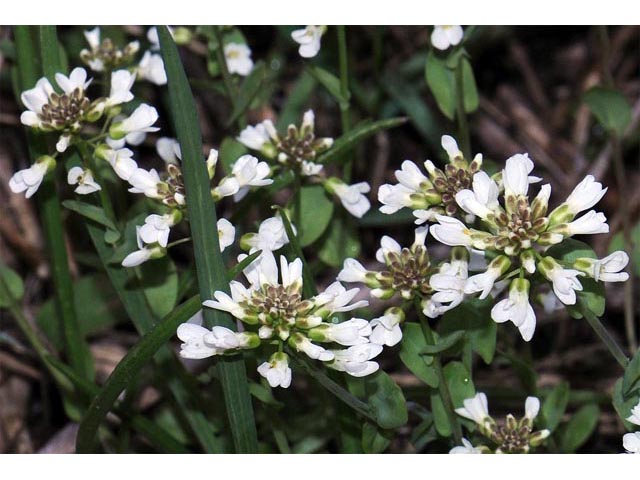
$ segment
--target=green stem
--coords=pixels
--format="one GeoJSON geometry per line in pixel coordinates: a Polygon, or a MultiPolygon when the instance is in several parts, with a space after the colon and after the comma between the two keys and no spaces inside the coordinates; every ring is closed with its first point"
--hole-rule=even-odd
{"type": "MultiPolygon", "coordinates": [[[[456,415],[450,392],[443,371],[439,355],[433,356],[433,367],[436,373],[438,380],[438,393],[443,403],[453,434],[455,443],[459,446],[462,442],[462,432],[460,424],[456,415]]],[[[436,343],[433,333],[427,318],[423,315],[419,297],[415,298],[415,306],[422,328],[423,334],[428,345],[435,345],[436,343]]]]}
{"type": "Polygon", "coordinates": [[[458,136],[465,158],[470,159],[471,155],[470,138],[464,102],[463,64],[463,55],[460,55],[458,63],[456,67],[455,74],[456,100],[456,117],[458,125],[458,136]]]}
{"type": "MultiPolygon", "coordinates": [[[[342,99],[339,104],[341,116],[341,123],[343,135],[349,131],[351,127],[350,120],[349,82],[348,81],[348,54],[346,34],[346,27],[340,24],[337,28],[337,33],[339,53],[340,92],[342,99]]],[[[343,171],[343,179],[346,183],[350,183],[352,170],[352,159],[350,156],[344,164],[343,171]]]]}
{"type": "MultiPolygon", "coordinates": [[[[227,67],[226,58],[224,54],[224,40],[221,28],[220,26],[212,26],[213,32],[218,43],[218,48],[215,49],[216,57],[223,79],[223,81],[227,95],[232,105],[232,111],[236,111],[237,107],[237,90],[233,82],[233,79],[227,67]]],[[[245,125],[244,115],[240,115],[237,119],[238,128],[242,129],[245,125]]]]}
{"type": "Polygon", "coordinates": [[[578,301],[581,312],[591,327],[605,345],[609,351],[623,369],[628,365],[629,359],[615,340],[610,334],[595,314],[579,299],[578,301]]]}

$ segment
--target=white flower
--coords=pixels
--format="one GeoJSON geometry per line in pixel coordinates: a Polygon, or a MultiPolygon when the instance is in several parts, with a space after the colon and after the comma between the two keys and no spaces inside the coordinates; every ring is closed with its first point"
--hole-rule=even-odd
{"type": "Polygon", "coordinates": [[[525,417],[531,421],[533,421],[537,416],[539,412],[540,408],[540,400],[536,397],[530,396],[526,398],[525,405],[525,417]]]}
{"type": "Polygon", "coordinates": [[[34,88],[21,93],[21,100],[27,111],[23,112],[20,117],[21,123],[27,126],[36,127],[41,126],[42,122],[39,117],[42,112],[42,107],[49,103],[49,96],[55,91],[48,79],[44,77],[38,80],[34,88]]]}
{"type": "Polygon", "coordinates": [[[411,197],[415,192],[415,191],[402,184],[391,185],[389,184],[384,184],[379,187],[378,194],[378,201],[383,205],[378,209],[383,213],[388,214],[392,214],[404,207],[414,207],[414,202],[411,197]]]}
{"type": "MultiPolygon", "coordinates": [[[[100,28],[96,27],[92,30],[84,31],[84,36],[92,51],[95,51],[99,49],[101,41],[100,38],[100,28]]],[[[99,58],[92,58],[88,63],[90,68],[95,71],[104,71],[104,65],[103,61],[99,58]]],[[[81,57],[85,51],[88,55],[90,52],[85,49],[82,49],[81,57]]]]}
{"type": "Polygon", "coordinates": [[[259,226],[257,234],[248,234],[243,238],[242,242],[253,251],[260,250],[265,251],[277,251],[289,242],[283,222],[280,216],[274,216],[263,221],[259,226]]]}
{"type": "Polygon", "coordinates": [[[167,82],[167,78],[162,57],[161,55],[154,53],[150,51],[146,51],[139,63],[136,71],[137,71],[138,78],[148,81],[157,85],[165,85],[167,82]]]}
{"type": "Polygon", "coordinates": [[[300,334],[295,334],[291,336],[297,350],[302,352],[314,360],[327,361],[332,361],[335,357],[334,352],[327,350],[320,346],[312,343],[308,338],[300,334]]]}
{"type": "Polygon", "coordinates": [[[139,228],[140,237],[144,243],[149,244],[157,243],[163,247],[167,246],[170,229],[175,223],[173,214],[160,215],[152,214],[145,218],[145,224],[139,228]]]}
{"type": "Polygon", "coordinates": [[[438,316],[458,306],[463,300],[465,295],[464,291],[468,276],[468,262],[465,260],[452,260],[451,263],[443,263],[438,273],[431,276],[429,280],[429,285],[436,291],[427,302],[423,312],[431,318],[438,316]]]}
{"type": "Polygon", "coordinates": [[[629,274],[621,271],[629,264],[629,257],[627,253],[623,251],[616,251],[602,259],[580,258],[575,261],[574,266],[593,278],[597,281],[614,282],[620,282],[625,281],[629,278],[629,274]]]}
{"type": "Polygon", "coordinates": [[[127,182],[129,179],[138,168],[136,161],[132,157],[133,153],[130,149],[124,148],[116,150],[110,150],[107,154],[108,161],[118,176],[127,182]]]}
{"type": "Polygon", "coordinates": [[[431,35],[431,42],[434,47],[440,50],[446,50],[451,46],[455,46],[459,44],[463,37],[463,30],[461,26],[457,25],[436,25],[431,35]]]}
{"type": "Polygon", "coordinates": [[[503,181],[506,195],[527,195],[529,185],[531,182],[529,175],[534,168],[534,164],[528,156],[528,154],[517,154],[506,160],[506,165],[502,172],[503,181]]]}
{"type": "Polygon", "coordinates": [[[327,28],[324,26],[309,25],[302,29],[296,30],[291,33],[292,39],[300,45],[298,52],[304,58],[311,58],[317,55],[321,46],[321,38],[327,28]]]}
{"type": "Polygon", "coordinates": [[[29,168],[18,171],[12,176],[9,182],[9,187],[13,193],[18,193],[25,192],[25,197],[28,199],[37,191],[45,176],[49,171],[55,169],[55,160],[50,157],[41,157],[41,158],[29,167],[29,168]]]}
{"type": "MultiPolygon", "coordinates": [[[[274,285],[278,285],[278,269],[275,257],[271,251],[264,251],[259,257],[248,265],[243,271],[245,276],[253,288],[259,288],[266,284],[274,285]]],[[[238,262],[243,261],[248,255],[242,254],[237,257],[238,262]]],[[[300,259],[295,259],[300,263],[300,259]]]]}
{"type": "Polygon", "coordinates": [[[484,219],[495,210],[499,207],[498,200],[499,189],[497,184],[483,171],[476,173],[473,178],[473,190],[462,190],[457,193],[455,197],[457,204],[466,212],[472,214],[484,219]]]}
{"type": "Polygon", "coordinates": [[[234,74],[235,73],[242,76],[245,76],[249,74],[253,68],[253,62],[251,58],[251,50],[246,44],[230,43],[224,45],[224,52],[227,68],[230,74],[234,74]]]}
{"type": "Polygon", "coordinates": [[[159,156],[163,159],[165,163],[170,164],[179,164],[181,157],[181,150],[179,142],[176,139],[167,137],[160,137],[156,142],[156,150],[159,156]]]}
{"type": "Polygon", "coordinates": [[[331,192],[337,195],[345,209],[355,217],[360,218],[370,209],[370,203],[368,199],[364,194],[370,192],[370,185],[366,182],[362,182],[352,185],[348,185],[336,178],[328,180],[327,185],[331,192]]]}
{"type": "Polygon", "coordinates": [[[266,120],[254,126],[248,126],[242,130],[236,139],[241,143],[247,147],[254,150],[261,150],[263,146],[271,140],[270,131],[275,130],[270,120],[266,120]]]}
{"type": "Polygon", "coordinates": [[[222,352],[233,349],[240,348],[247,346],[247,342],[245,334],[235,332],[223,326],[214,326],[204,337],[206,344],[214,347],[222,352]]]}
{"type": "Polygon", "coordinates": [[[301,175],[306,176],[311,176],[318,175],[323,169],[323,165],[308,161],[303,159],[301,166],[301,175]]]}
{"type": "Polygon", "coordinates": [[[380,368],[377,362],[370,361],[382,352],[383,346],[369,343],[359,345],[355,345],[343,350],[335,350],[331,351],[334,356],[334,361],[327,365],[333,369],[345,372],[354,377],[361,377],[369,375],[377,371],[380,368]]]}
{"type": "Polygon", "coordinates": [[[64,133],[59,137],[58,143],[57,141],[56,146],[56,150],[61,153],[65,152],[71,143],[72,137],[70,134],[64,133]]]}
{"type": "Polygon", "coordinates": [[[623,436],[623,446],[628,453],[636,454],[640,454],[640,432],[633,433],[628,433],[623,436]]]}
{"type": "Polygon", "coordinates": [[[141,227],[136,225],[136,236],[137,244],[139,249],[127,255],[121,264],[125,267],[135,267],[153,258],[158,258],[164,255],[164,249],[158,246],[153,246],[150,248],[146,245],[145,245],[140,233],[141,227]]]}
{"type": "Polygon", "coordinates": [[[230,285],[231,296],[221,291],[214,292],[214,296],[215,300],[207,300],[203,302],[203,306],[227,312],[241,320],[246,317],[246,312],[240,305],[240,303],[246,301],[249,296],[249,292],[240,282],[232,281],[230,285]]]}
{"type": "Polygon", "coordinates": [[[602,184],[595,181],[595,178],[591,175],[587,175],[574,189],[567,199],[564,204],[573,215],[593,207],[603,197],[607,190],[607,188],[602,188],[602,184]]]}
{"type": "Polygon", "coordinates": [[[507,256],[501,255],[492,261],[485,272],[474,275],[468,278],[464,287],[464,293],[471,294],[478,292],[482,292],[479,296],[480,299],[484,299],[490,294],[497,279],[510,267],[511,263],[507,256]]]}
{"type": "Polygon", "coordinates": [[[501,323],[511,320],[518,328],[524,341],[530,341],[535,330],[536,324],[536,317],[534,311],[529,302],[529,281],[525,279],[516,279],[511,282],[509,293],[509,297],[498,302],[491,310],[491,316],[494,321],[501,323]]]}
{"type": "Polygon", "coordinates": [[[107,108],[131,101],[134,97],[130,91],[135,81],[136,75],[135,73],[131,73],[127,70],[123,69],[112,72],[111,77],[111,83],[110,94],[106,101],[105,107],[107,108]]]}
{"type": "Polygon", "coordinates": [[[89,85],[91,83],[92,79],[87,80],[87,71],[80,67],[75,67],[68,77],[61,73],[55,73],[55,81],[66,94],[70,94],[77,89],[84,91],[89,85]]]}
{"type": "Polygon", "coordinates": [[[154,132],[159,130],[159,128],[151,126],[158,120],[158,114],[155,108],[146,104],[141,104],[129,117],[111,126],[110,131],[110,135],[112,138],[117,140],[122,138],[131,134],[139,134],[149,132],[154,132]]]}
{"type": "Polygon", "coordinates": [[[463,400],[463,408],[456,408],[455,412],[459,415],[473,421],[479,425],[483,425],[490,416],[488,412],[488,403],[486,395],[484,393],[478,392],[474,397],[463,400]]]}
{"type": "Polygon", "coordinates": [[[363,267],[361,263],[356,260],[352,258],[348,258],[344,260],[342,269],[337,276],[337,280],[346,282],[350,283],[357,282],[364,282],[368,271],[363,267]]]}
{"type": "Polygon", "coordinates": [[[579,218],[570,223],[562,225],[560,232],[568,236],[586,234],[590,234],[609,233],[609,227],[605,215],[601,212],[596,212],[595,210],[591,210],[579,218]]]}
{"type": "Polygon", "coordinates": [[[449,451],[449,454],[482,454],[481,450],[473,446],[470,441],[465,438],[462,438],[463,445],[454,447],[449,451]]]}
{"type": "Polygon", "coordinates": [[[359,288],[355,288],[348,290],[338,281],[329,285],[322,293],[315,296],[314,301],[315,305],[323,307],[315,314],[322,316],[340,312],[345,312],[350,311],[367,306],[369,303],[365,300],[361,300],[351,304],[350,303],[360,290],[359,288]]]}
{"type": "Polygon", "coordinates": [[[371,333],[371,326],[367,320],[356,318],[349,319],[351,320],[336,324],[323,324],[309,331],[310,339],[324,342],[335,342],[345,346],[350,346],[369,343],[368,337],[371,333]]]}
{"type": "Polygon", "coordinates": [[[155,169],[147,170],[140,168],[136,168],[127,180],[132,186],[128,191],[132,193],[141,193],[150,198],[160,198],[160,195],[158,191],[158,185],[162,183],[158,173],[155,169]]]}
{"type": "MultiPolygon", "coordinates": [[[[446,151],[450,162],[454,162],[455,160],[463,157],[462,151],[460,150],[456,141],[452,136],[448,135],[443,135],[441,138],[441,144],[442,148],[446,151]]],[[[429,161],[429,167],[425,161],[425,167],[430,171],[432,170],[431,165],[433,165],[431,161],[429,161]]]]}
{"type": "Polygon", "coordinates": [[[288,363],[288,357],[285,353],[277,352],[272,355],[269,362],[265,362],[258,366],[257,370],[260,375],[264,377],[272,388],[278,387],[287,388],[291,385],[292,373],[288,363]]]}
{"type": "Polygon", "coordinates": [[[239,202],[248,192],[250,186],[264,186],[273,183],[272,179],[267,178],[271,173],[267,162],[261,162],[255,157],[251,155],[242,155],[233,165],[231,175],[237,183],[238,189],[234,194],[234,200],[239,202]]]}
{"type": "Polygon", "coordinates": [[[209,330],[199,325],[188,323],[182,323],[177,330],[177,335],[180,340],[184,342],[181,346],[180,356],[184,358],[193,359],[201,359],[216,355],[220,353],[218,349],[213,346],[206,343],[204,339],[209,332],[209,330]]]}
{"type": "Polygon", "coordinates": [[[454,246],[465,246],[470,247],[472,243],[469,230],[462,222],[454,218],[442,215],[436,215],[437,222],[439,223],[432,226],[430,231],[432,236],[445,245],[454,246]]]}
{"type": "Polygon", "coordinates": [[[233,244],[235,237],[235,227],[226,219],[222,218],[217,221],[217,228],[219,239],[220,251],[224,251],[226,247],[230,246],[233,244]]]}
{"type": "Polygon", "coordinates": [[[383,316],[372,319],[370,323],[372,328],[372,332],[369,338],[371,343],[381,345],[393,346],[399,343],[402,338],[402,332],[400,325],[404,320],[404,314],[400,308],[391,307],[385,311],[383,316]]]}
{"type": "Polygon", "coordinates": [[[101,190],[101,187],[95,182],[90,170],[76,166],[71,168],[68,172],[67,180],[69,185],[79,185],[74,189],[75,193],[83,195],[89,194],[101,190]]]}
{"type": "Polygon", "coordinates": [[[640,400],[637,405],[632,408],[631,413],[631,414],[626,420],[637,425],[640,425],[640,400]]]}
{"type": "Polygon", "coordinates": [[[551,257],[545,257],[539,263],[539,269],[544,276],[553,283],[553,290],[558,299],[566,305],[574,305],[576,302],[576,291],[582,291],[583,287],[577,277],[584,274],[578,270],[570,269],[565,269],[560,265],[551,257]]]}

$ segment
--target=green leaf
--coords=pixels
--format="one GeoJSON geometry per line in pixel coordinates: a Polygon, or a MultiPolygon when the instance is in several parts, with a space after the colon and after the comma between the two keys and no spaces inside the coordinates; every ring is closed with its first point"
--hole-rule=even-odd
{"type": "Polygon", "coordinates": [[[569,397],[569,385],[567,382],[563,382],[554,387],[554,388],[545,399],[541,410],[543,422],[546,428],[553,432],[559,423],[566,409],[569,397]]]}
{"type": "Polygon", "coordinates": [[[365,378],[365,385],[367,397],[367,401],[371,413],[380,427],[384,429],[391,429],[398,428],[406,424],[408,420],[408,413],[404,396],[399,386],[393,381],[389,375],[382,371],[379,371],[365,378]]]}
{"type": "Polygon", "coordinates": [[[173,310],[178,300],[178,276],[175,264],[168,256],[166,256],[151,262],[146,262],[140,266],[141,280],[141,284],[143,288],[150,307],[153,313],[159,317],[163,317],[173,310]]]}
{"type": "Polygon", "coordinates": [[[447,412],[441,398],[437,392],[433,392],[430,397],[431,407],[435,429],[439,435],[446,437],[450,437],[452,434],[451,426],[447,412]]]}
{"type": "Polygon", "coordinates": [[[308,65],[307,70],[313,77],[320,84],[334,97],[339,104],[348,104],[350,95],[343,96],[341,90],[340,81],[338,77],[324,69],[317,66],[308,65]]]}
{"type": "Polygon", "coordinates": [[[258,61],[248,76],[244,80],[238,92],[237,99],[233,110],[229,118],[225,124],[229,126],[241,115],[249,108],[252,102],[260,90],[266,77],[266,71],[264,62],[258,61]]]}
{"type": "MultiPolygon", "coordinates": [[[[597,282],[591,278],[581,277],[580,280],[584,290],[576,292],[578,297],[582,304],[592,312],[596,317],[600,317],[604,314],[606,301],[605,297],[604,282],[597,282]]],[[[570,238],[565,240],[561,243],[553,246],[547,250],[547,255],[566,263],[567,265],[571,265],[579,257],[597,258],[597,256],[591,247],[583,242],[570,238]]],[[[573,318],[582,318],[583,316],[577,305],[566,307],[573,318]]]]}
{"type": "Polygon", "coordinates": [[[622,382],[622,387],[624,395],[629,395],[636,387],[640,388],[640,349],[636,351],[636,352],[633,358],[629,363],[625,370],[622,382]]]}
{"type": "MultiPolygon", "coordinates": [[[[80,333],[85,338],[105,330],[115,325],[124,317],[122,308],[118,305],[114,305],[116,295],[107,278],[102,273],[81,278],[74,283],[74,303],[77,311],[87,313],[78,317],[80,333]],[[90,304],[90,311],[87,310],[90,304]]],[[[56,327],[57,323],[56,318],[57,314],[53,300],[44,303],[37,315],[36,320],[39,327],[51,343],[58,349],[63,348],[64,340],[61,333],[56,327]]]]}
{"type": "Polygon", "coordinates": [[[465,343],[468,342],[471,346],[472,350],[478,353],[487,365],[493,360],[496,347],[497,325],[492,319],[490,313],[493,303],[491,299],[480,300],[478,299],[469,299],[464,301],[461,305],[445,313],[442,319],[440,333],[444,335],[459,330],[466,332],[465,343]]]}
{"type": "MultiPolygon", "coordinates": [[[[177,48],[166,26],[157,26],[163,60],[168,81],[169,99],[171,113],[182,152],[182,169],[186,193],[186,199],[197,270],[197,277],[201,301],[212,298],[215,291],[229,292],[229,284],[227,280],[216,228],[217,216],[214,202],[210,194],[209,179],[205,164],[202,160],[202,141],[196,106],[185,71],[180,60],[177,48]]],[[[236,453],[253,453],[258,451],[256,428],[244,361],[241,355],[228,356],[218,364],[218,370],[236,453]]],[[[235,322],[226,314],[214,309],[206,309],[203,313],[205,326],[221,325],[235,330],[235,322]]]]}
{"type": "Polygon", "coordinates": [[[562,453],[572,453],[579,449],[589,438],[593,433],[597,426],[600,413],[599,407],[595,404],[590,404],[582,407],[574,414],[568,423],[562,435],[560,444],[562,453]]]}
{"type": "Polygon", "coordinates": [[[76,442],[78,452],[86,452],[90,451],[98,428],[120,395],[132,380],[136,378],[141,369],[150,361],[153,356],[175,333],[178,326],[186,321],[202,307],[198,296],[194,296],[184,303],[163,319],[154,327],[132,348],[118,364],[107,380],[100,392],[93,400],[79,427],[76,442]]]}
{"type": "Polygon", "coordinates": [[[371,422],[365,422],[362,427],[362,448],[365,454],[374,454],[383,453],[390,444],[393,437],[393,432],[391,431],[379,429],[377,425],[371,422]]]}
{"type": "Polygon", "coordinates": [[[316,241],[324,232],[331,220],[334,208],[334,203],[328,196],[322,185],[305,185],[300,190],[300,213],[294,213],[293,218],[300,218],[300,225],[296,225],[300,232],[299,238],[300,246],[305,247],[316,241]]]}
{"type": "Polygon", "coordinates": [[[454,72],[447,67],[446,60],[439,57],[431,50],[427,57],[425,72],[426,81],[442,113],[451,120],[454,120],[455,110],[455,79],[454,72]]]}
{"type": "Polygon", "coordinates": [[[343,262],[346,258],[356,258],[360,255],[361,245],[356,230],[350,223],[346,221],[343,215],[336,215],[332,220],[329,227],[326,232],[318,253],[319,258],[328,265],[337,268],[342,266],[343,262]]]}
{"type": "Polygon", "coordinates": [[[628,393],[624,393],[623,383],[623,379],[619,379],[614,386],[612,398],[613,405],[616,411],[622,420],[627,430],[636,430],[638,426],[627,421],[627,419],[631,414],[632,408],[637,405],[640,400],[640,391],[636,390],[628,393]]]}
{"type": "Polygon", "coordinates": [[[599,86],[595,86],[588,90],[583,97],[585,102],[599,122],[606,130],[614,132],[621,137],[630,123],[632,118],[632,110],[630,105],[626,98],[620,91],[610,88],[599,86]]]}
{"type": "Polygon", "coordinates": [[[10,295],[11,296],[6,298],[0,294],[0,308],[5,308],[10,306],[15,302],[21,300],[24,294],[24,285],[20,276],[10,268],[0,264],[0,276],[7,288],[10,295]]]}
{"type": "Polygon", "coordinates": [[[263,403],[271,406],[278,409],[285,407],[283,403],[275,399],[272,389],[261,384],[254,382],[250,382],[249,388],[251,395],[263,403]]]}
{"type": "Polygon", "coordinates": [[[335,141],[330,149],[318,156],[317,162],[324,164],[330,163],[339,159],[346,153],[351,150],[362,141],[380,131],[392,128],[406,123],[406,118],[400,117],[376,121],[366,121],[361,123],[340,137],[335,141]]]}
{"type": "Polygon", "coordinates": [[[104,210],[100,207],[79,201],[71,200],[66,200],[61,203],[64,207],[79,214],[80,215],[108,228],[117,232],[117,227],[107,216],[104,210]]]}
{"type": "Polygon", "coordinates": [[[421,354],[428,345],[425,340],[420,325],[412,322],[405,322],[403,329],[403,336],[399,356],[406,367],[424,383],[433,388],[437,388],[438,384],[438,378],[435,370],[432,365],[433,363],[433,358],[421,354]]]}
{"type": "Polygon", "coordinates": [[[311,95],[316,87],[317,83],[315,79],[306,69],[302,73],[287,96],[284,105],[279,114],[276,126],[278,130],[286,129],[291,124],[295,124],[298,118],[302,116],[303,110],[308,103],[311,95]]]}
{"type": "Polygon", "coordinates": [[[303,297],[306,299],[313,297],[318,293],[315,282],[312,276],[297,236],[294,232],[289,218],[285,209],[278,207],[287,236],[290,242],[288,247],[295,257],[301,259],[303,264],[303,270],[302,274],[303,278],[303,297]]]}
{"type": "Polygon", "coordinates": [[[461,362],[454,361],[447,364],[443,370],[444,377],[447,383],[453,404],[455,408],[463,407],[463,402],[465,399],[472,398],[475,394],[475,388],[470,374],[466,368],[461,362]]]}
{"type": "Polygon", "coordinates": [[[432,356],[444,353],[448,351],[458,344],[458,343],[465,335],[465,331],[454,331],[449,334],[442,336],[437,337],[435,345],[426,345],[422,352],[423,355],[428,355],[432,356]]]}
{"type": "Polygon", "coordinates": [[[455,71],[459,62],[461,61],[464,103],[465,112],[470,113],[476,110],[479,105],[479,98],[473,70],[469,61],[464,55],[462,51],[458,52],[463,58],[440,58],[432,49],[427,56],[425,71],[426,81],[440,109],[445,116],[451,120],[455,118],[457,91],[456,93],[455,71]]]}

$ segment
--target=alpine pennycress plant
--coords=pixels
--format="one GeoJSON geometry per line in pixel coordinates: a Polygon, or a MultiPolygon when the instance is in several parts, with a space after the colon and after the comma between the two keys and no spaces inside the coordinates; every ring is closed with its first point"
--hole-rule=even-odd
{"type": "MultiPolygon", "coordinates": [[[[589,404],[563,423],[569,390],[565,383],[545,393],[529,382],[523,418],[508,414],[504,420],[489,416],[486,394],[476,391],[473,381],[474,352],[489,364],[510,332],[498,332],[494,323],[512,322],[522,337],[509,343],[535,342],[537,319],[564,307],[576,318],[584,317],[625,370],[612,401],[627,426],[640,424],[640,358],[630,361],[599,320],[604,311],[603,282],[626,282],[629,254],[619,250],[599,260],[589,246],[572,237],[610,232],[605,215],[593,209],[608,190],[591,175],[586,175],[563,202],[550,209],[551,190],[526,152],[510,156],[495,174],[485,170],[481,152],[470,158],[467,117],[477,93],[465,45],[467,34],[460,26],[436,26],[431,32],[429,62],[438,62],[448,73],[438,81],[427,70],[427,81],[440,107],[456,119],[461,149],[452,135],[439,139],[449,161],[444,166],[428,159],[421,166],[407,159],[395,173],[396,183],[378,187],[380,226],[407,208],[415,218],[412,245],[404,246],[385,234],[376,253],[377,266],[361,257],[355,225],[372,217],[369,182],[351,182],[354,150],[373,134],[402,123],[396,119],[350,125],[348,112],[352,109],[345,28],[338,26],[339,78],[311,59],[329,57],[322,44],[335,28],[310,25],[290,32],[290,42],[306,62],[305,75],[325,88],[341,108],[342,135],[334,140],[316,122],[316,115],[297,97],[297,110],[286,109],[286,120],[302,117],[299,126],[269,118],[248,126],[245,113],[261,103],[261,87],[268,81],[264,62],[256,61],[240,29],[229,27],[149,28],[144,55],[139,56],[141,40],[122,42],[104,36],[99,27],[83,32],[87,45],[70,64],[85,64],[46,75],[23,88],[21,122],[40,143],[31,166],[13,174],[8,187],[30,198],[63,167],[77,200],[62,203],[85,218],[106,271],[128,312],[143,312],[156,322],[91,402],[78,389],[48,358],[60,354],[39,343],[19,310],[20,279],[3,267],[0,295],[49,368],[81,424],[79,439],[93,438],[109,409],[123,418],[124,402],[114,403],[125,385],[119,371],[139,372],[174,331],[182,344],[178,354],[206,370],[197,380],[208,384],[217,378],[225,401],[214,408],[227,410],[228,428],[219,412],[203,411],[206,421],[190,425],[207,451],[229,451],[232,439],[236,451],[258,451],[255,429],[266,422],[252,408],[267,414],[280,451],[291,451],[279,417],[280,397],[305,395],[313,388],[327,389],[340,403],[330,405],[344,442],[359,422],[364,452],[386,450],[395,429],[407,423],[408,408],[422,420],[412,439],[423,448],[430,443],[451,453],[521,453],[576,450],[593,432],[599,407],[589,404]],[[204,156],[199,129],[180,128],[179,122],[197,119],[196,111],[178,111],[192,101],[191,89],[169,35],[181,46],[197,39],[207,45],[209,74],[229,101],[231,134],[204,156]],[[397,356],[422,384],[422,393],[409,401],[385,369],[385,359],[397,356]],[[141,81],[169,87],[171,116],[161,123],[158,105],[150,106],[135,86],[141,81]],[[179,278],[171,252],[193,239],[197,281],[188,269],[179,278]],[[136,147],[153,142],[162,168],[142,168],[136,147]],[[219,250],[202,248],[200,222],[214,222],[219,250]],[[195,178],[207,183],[207,202],[192,204],[195,178]],[[195,312],[176,302],[199,290],[202,310],[195,312]],[[138,289],[143,303],[134,309],[128,289],[138,289]],[[331,278],[322,269],[342,264],[342,269],[331,278]],[[177,139],[160,130],[168,123],[176,128],[177,139]],[[231,265],[227,272],[214,272],[209,265],[231,265]],[[216,221],[214,206],[231,214],[216,221]],[[444,96],[457,102],[449,113],[444,96]],[[245,365],[258,373],[244,378],[245,365]],[[135,196],[122,197],[120,184],[135,196]],[[215,279],[203,288],[202,275],[215,279]],[[293,390],[274,394],[267,387],[293,390]],[[123,197],[136,208],[122,205],[123,197]],[[346,288],[352,282],[364,288],[346,288]],[[307,375],[318,382],[309,386],[307,375]],[[235,279],[242,272],[247,282],[235,279]]],[[[164,423],[158,431],[141,430],[153,446],[179,443],[182,450],[195,448],[190,439],[174,439],[164,423]]],[[[640,432],[624,434],[624,450],[640,454],[640,432]]],[[[184,383],[185,392],[193,392],[193,380],[171,370],[166,381],[184,383]]],[[[33,67],[56,64],[42,47],[33,67]]],[[[503,353],[513,366],[531,370],[526,361],[503,353]]]]}

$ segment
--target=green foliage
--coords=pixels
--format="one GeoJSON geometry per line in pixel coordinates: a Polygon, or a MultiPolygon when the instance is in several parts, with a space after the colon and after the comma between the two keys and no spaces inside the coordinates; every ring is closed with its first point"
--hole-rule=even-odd
{"type": "Polygon", "coordinates": [[[543,403],[541,410],[543,425],[552,432],[556,429],[562,418],[566,409],[569,397],[569,384],[566,382],[561,382],[548,394],[543,403]]]}
{"type": "Polygon", "coordinates": [[[342,266],[343,262],[346,258],[357,258],[361,250],[361,244],[356,229],[346,220],[344,215],[334,215],[325,233],[318,251],[318,255],[321,260],[328,265],[337,268],[342,266]]]}
{"type": "Polygon", "coordinates": [[[299,230],[299,235],[298,240],[301,246],[305,247],[315,242],[324,232],[331,221],[334,209],[334,203],[328,196],[322,185],[305,185],[300,190],[300,212],[294,212],[293,219],[299,218],[299,225],[295,225],[299,230]]]}
{"type": "Polygon", "coordinates": [[[237,101],[234,106],[231,114],[226,125],[230,125],[237,120],[240,116],[244,114],[258,94],[264,83],[266,76],[266,69],[263,62],[259,62],[254,65],[254,67],[250,73],[244,80],[239,89],[237,97],[237,101]]]}
{"type": "Polygon", "coordinates": [[[230,174],[234,163],[243,155],[248,153],[247,148],[235,139],[228,137],[223,140],[219,150],[219,160],[225,174],[230,174]]]}
{"type": "Polygon", "coordinates": [[[384,429],[392,429],[400,427],[407,423],[408,419],[408,414],[405,399],[401,389],[391,378],[388,374],[382,371],[379,371],[365,378],[365,385],[367,397],[367,401],[371,413],[375,419],[378,426],[384,429]]]}
{"type": "Polygon", "coordinates": [[[143,289],[152,312],[158,317],[163,317],[172,311],[178,301],[178,275],[175,263],[167,256],[158,259],[143,263],[140,267],[140,285],[143,289]]]}
{"type": "Polygon", "coordinates": [[[595,404],[589,404],[582,407],[575,413],[567,424],[562,434],[560,444],[562,453],[572,453],[579,449],[589,438],[594,432],[597,426],[600,413],[599,407],[595,404]]]}
{"type": "Polygon", "coordinates": [[[465,112],[470,113],[476,110],[479,104],[479,98],[472,68],[468,60],[465,56],[461,55],[453,65],[444,58],[438,55],[433,50],[428,53],[425,70],[426,81],[440,109],[445,116],[451,120],[455,118],[456,104],[456,94],[455,69],[462,68],[463,81],[464,103],[465,112]],[[458,67],[458,62],[462,65],[458,67]]]}
{"type": "Polygon", "coordinates": [[[492,299],[481,300],[473,298],[464,301],[461,305],[445,313],[442,318],[441,327],[441,332],[443,335],[460,331],[464,332],[464,342],[469,344],[473,350],[479,354],[485,363],[489,364],[493,359],[496,347],[497,325],[492,319],[490,311],[492,307],[493,303],[492,299]]]}
{"type": "Polygon", "coordinates": [[[608,131],[614,132],[621,137],[630,123],[632,118],[632,112],[631,107],[625,96],[619,91],[611,88],[599,86],[595,86],[588,90],[583,97],[584,101],[595,116],[600,124],[608,131]]]}
{"type": "Polygon", "coordinates": [[[407,322],[403,326],[403,336],[399,356],[406,367],[424,383],[433,388],[437,388],[438,384],[438,377],[433,366],[433,357],[422,354],[427,346],[427,344],[422,333],[420,324],[407,322]]]}
{"type": "MultiPolygon", "coordinates": [[[[464,365],[460,362],[454,361],[446,365],[442,371],[450,393],[452,402],[455,408],[462,407],[465,399],[472,398],[475,394],[475,387],[468,371],[464,365]]],[[[452,435],[451,423],[441,396],[434,392],[431,396],[431,406],[436,430],[440,435],[448,437],[452,435]]]]}
{"type": "Polygon", "coordinates": [[[364,453],[375,454],[384,452],[390,444],[393,437],[393,432],[388,430],[382,430],[378,428],[378,426],[371,422],[365,422],[362,427],[362,448],[364,453]]]}
{"type": "MultiPolygon", "coordinates": [[[[24,294],[24,285],[20,276],[14,271],[4,265],[0,264],[0,281],[2,281],[6,287],[7,292],[10,296],[5,296],[0,293],[0,308],[5,308],[10,306],[15,302],[21,300],[24,294]]],[[[2,289],[1,293],[6,289],[2,289]]]]}
{"type": "Polygon", "coordinates": [[[350,98],[350,94],[344,95],[341,90],[340,79],[333,74],[322,68],[317,66],[310,66],[306,69],[316,81],[323,86],[340,105],[347,105],[350,98]]]}

